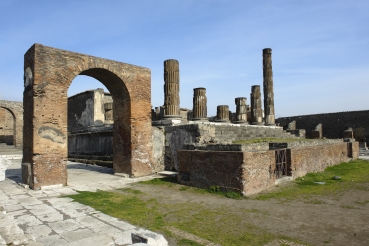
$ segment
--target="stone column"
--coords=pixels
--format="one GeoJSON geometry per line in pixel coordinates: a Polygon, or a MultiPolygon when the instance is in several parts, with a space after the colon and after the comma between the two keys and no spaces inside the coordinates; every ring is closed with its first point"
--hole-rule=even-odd
{"type": "Polygon", "coordinates": [[[206,89],[204,88],[194,88],[193,105],[193,121],[202,120],[207,120],[207,106],[206,89]]]}
{"type": "Polygon", "coordinates": [[[164,113],[164,118],[180,118],[180,110],[179,87],[179,62],[173,59],[169,59],[164,61],[164,82],[165,80],[164,89],[164,108],[165,106],[164,113]]]}
{"type": "Polygon", "coordinates": [[[253,85],[251,89],[251,124],[254,125],[262,125],[263,123],[262,118],[263,120],[261,105],[261,97],[260,86],[258,85],[253,85]]]}
{"type": "Polygon", "coordinates": [[[263,49],[263,78],[264,100],[264,105],[265,121],[265,125],[275,125],[275,121],[274,100],[273,77],[272,66],[272,59],[271,57],[272,53],[272,49],[268,48],[264,48],[266,49],[263,49]]]}
{"type": "Polygon", "coordinates": [[[235,98],[236,110],[235,121],[232,123],[239,124],[248,124],[247,117],[247,108],[246,103],[247,99],[244,97],[237,97],[239,98],[235,98]]]}
{"type": "Polygon", "coordinates": [[[218,122],[229,122],[229,106],[227,105],[221,105],[217,106],[217,115],[215,121],[218,122]]]}

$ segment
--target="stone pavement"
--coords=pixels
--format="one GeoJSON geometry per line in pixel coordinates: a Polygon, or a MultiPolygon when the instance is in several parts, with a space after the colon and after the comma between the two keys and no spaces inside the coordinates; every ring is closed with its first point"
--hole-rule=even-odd
{"type": "Polygon", "coordinates": [[[161,235],[135,226],[97,211],[92,208],[73,201],[71,198],[62,198],[59,196],[75,194],[79,191],[111,190],[124,187],[131,183],[153,178],[154,176],[138,178],[126,178],[114,175],[111,169],[78,163],[68,163],[68,186],[64,187],[58,186],[52,186],[36,191],[25,188],[19,184],[21,180],[21,160],[16,153],[6,156],[12,163],[6,171],[6,179],[0,182],[0,245],[26,245],[30,246],[53,245],[99,245],[167,245],[165,238],[161,235]],[[134,238],[132,242],[132,233],[134,238]]]}

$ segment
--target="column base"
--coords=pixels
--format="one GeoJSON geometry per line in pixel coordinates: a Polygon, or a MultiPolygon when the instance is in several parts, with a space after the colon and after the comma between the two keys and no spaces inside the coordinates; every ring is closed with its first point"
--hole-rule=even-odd
{"type": "Polygon", "coordinates": [[[261,122],[252,122],[251,125],[261,125],[259,126],[265,125],[261,122]]]}
{"type": "Polygon", "coordinates": [[[231,123],[236,124],[250,125],[249,124],[249,122],[245,121],[235,121],[231,123]]]}
{"type": "Polygon", "coordinates": [[[209,121],[208,118],[194,118],[192,119],[190,120],[192,121],[209,121]]]}

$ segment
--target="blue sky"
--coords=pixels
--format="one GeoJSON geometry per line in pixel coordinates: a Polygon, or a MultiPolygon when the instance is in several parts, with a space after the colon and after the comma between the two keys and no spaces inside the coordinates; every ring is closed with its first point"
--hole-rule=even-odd
{"type": "MultiPolygon", "coordinates": [[[[369,1],[356,0],[282,0],[278,1],[218,0],[123,0],[96,1],[92,0],[35,1],[3,0],[0,4],[0,100],[22,101],[23,93],[23,63],[24,53],[35,43],[146,67],[152,70],[152,107],[163,105],[163,61],[167,59],[177,59],[180,64],[180,93],[181,107],[192,108],[193,88],[203,87],[207,88],[208,108],[208,116],[215,115],[217,105],[230,105],[230,110],[235,111],[234,97],[246,97],[249,104],[252,85],[262,85],[262,48],[272,48],[276,117],[369,109],[366,103],[369,86],[369,1]]],[[[68,91],[70,96],[85,90],[104,87],[100,82],[85,76],[77,76],[68,91]]]]}

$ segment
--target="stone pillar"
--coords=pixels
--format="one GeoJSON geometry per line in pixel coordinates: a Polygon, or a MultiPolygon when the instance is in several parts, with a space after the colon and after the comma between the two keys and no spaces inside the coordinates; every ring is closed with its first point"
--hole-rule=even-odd
{"type": "Polygon", "coordinates": [[[247,99],[244,97],[237,97],[239,98],[235,98],[236,110],[235,121],[232,123],[239,124],[248,124],[247,117],[247,108],[246,103],[247,99]]]}
{"type": "Polygon", "coordinates": [[[179,87],[179,62],[173,59],[169,59],[164,61],[164,82],[165,80],[164,89],[164,108],[165,106],[164,113],[164,118],[180,118],[180,110],[179,87]]]}
{"type": "Polygon", "coordinates": [[[261,105],[261,97],[260,86],[258,85],[254,85],[251,89],[251,124],[254,125],[262,125],[263,123],[263,119],[261,105]]]}
{"type": "Polygon", "coordinates": [[[207,106],[206,89],[204,88],[194,88],[193,105],[193,121],[202,120],[207,120],[207,106]]]}
{"type": "Polygon", "coordinates": [[[275,120],[274,99],[273,79],[272,64],[272,49],[268,48],[264,48],[266,49],[263,49],[263,78],[264,100],[264,105],[265,121],[265,125],[275,125],[275,120]]]}
{"type": "Polygon", "coordinates": [[[215,121],[218,122],[229,122],[229,106],[227,105],[221,105],[217,106],[217,115],[215,121]]]}

